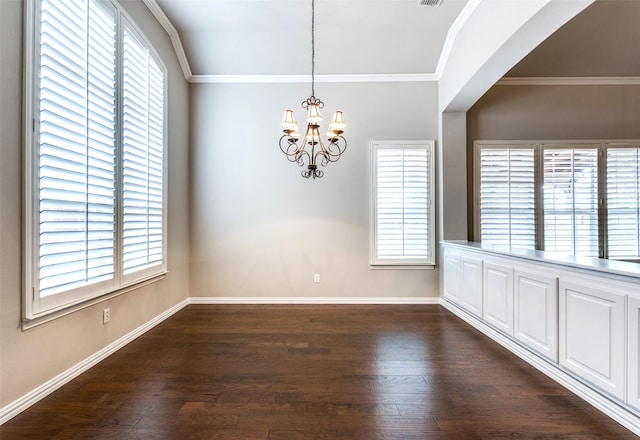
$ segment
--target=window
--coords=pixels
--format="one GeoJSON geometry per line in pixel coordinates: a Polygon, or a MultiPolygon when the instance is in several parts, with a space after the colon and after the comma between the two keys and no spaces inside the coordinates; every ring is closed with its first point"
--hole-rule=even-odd
{"type": "Polygon", "coordinates": [[[543,197],[544,251],[598,258],[599,254],[598,213],[598,183],[597,168],[598,151],[597,147],[580,146],[567,148],[562,146],[543,146],[543,197]]]}
{"type": "Polygon", "coordinates": [[[534,150],[530,146],[518,146],[501,147],[487,146],[479,150],[480,176],[479,200],[481,215],[478,223],[482,242],[495,245],[503,245],[531,249],[535,249],[535,209],[534,150]]]}
{"type": "Polygon", "coordinates": [[[371,141],[371,186],[372,190],[371,211],[372,220],[371,235],[371,265],[434,265],[434,238],[433,209],[434,197],[433,168],[433,141],[412,142],[406,141],[371,141]]]}
{"type": "Polygon", "coordinates": [[[27,253],[25,264],[25,318],[32,319],[161,274],[165,271],[165,202],[164,179],[165,123],[165,70],[145,40],[116,4],[107,0],[70,1],[42,0],[33,2],[27,16],[27,43],[26,178],[26,231],[27,253]]]}
{"type": "Polygon", "coordinates": [[[571,141],[559,142],[519,143],[482,141],[476,143],[476,238],[485,243],[540,250],[580,256],[628,260],[640,260],[640,143],[635,141],[615,142],[571,141]]]}
{"type": "Polygon", "coordinates": [[[606,218],[607,230],[607,246],[609,258],[622,259],[638,259],[640,255],[640,146],[619,145],[613,144],[607,148],[606,162],[607,172],[606,190],[607,212],[606,218]]]}

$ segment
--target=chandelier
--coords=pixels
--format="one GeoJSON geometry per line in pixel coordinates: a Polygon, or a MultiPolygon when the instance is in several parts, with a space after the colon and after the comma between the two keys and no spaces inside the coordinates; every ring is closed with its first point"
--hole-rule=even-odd
{"type": "Polygon", "coordinates": [[[342,136],[345,126],[342,111],[336,111],[329,125],[326,135],[327,141],[326,146],[320,134],[320,123],[323,119],[320,110],[324,107],[324,103],[315,96],[315,0],[312,0],[311,43],[311,96],[302,102],[301,106],[307,111],[307,128],[305,134],[301,138],[293,110],[286,110],[281,124],[284,128],[284,134],[280,139],[279,144],[280,148],[289,161],[297,163],[301,168],[307,162],[307,169],[302,171],[301,175],[306,178],[320,178],[324,175],[323,171],[318,169],[318,163],[325,167],[331,162],[336,162],[346,149],[347,144],[346,139],[342,136]]]}

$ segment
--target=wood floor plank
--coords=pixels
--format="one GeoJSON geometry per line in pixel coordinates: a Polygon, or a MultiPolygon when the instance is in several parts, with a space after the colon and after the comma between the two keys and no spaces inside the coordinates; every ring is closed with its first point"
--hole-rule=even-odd
{"type": "Polygon", "coordinates": [[[43,439],[194,440],[477,440],[527,439],[602,440],[636,438],[633,434],[534,369],[438,305],[349,306],[266,305],[191,305],[166,320],[54,393],[0,427],[1,440],[43,439]]]}

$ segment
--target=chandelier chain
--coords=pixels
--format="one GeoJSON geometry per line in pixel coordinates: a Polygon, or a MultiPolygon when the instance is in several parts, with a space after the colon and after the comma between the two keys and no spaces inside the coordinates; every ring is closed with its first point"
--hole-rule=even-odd
{"type": "Polygon", "coordinates": [[[315,96],[315,37],[315,0],[312,0],[312,12],[311,35],[312,40],[311,43],[311,73],[312,85],[311,90],[312,88],[312,96],[315,96]]]}

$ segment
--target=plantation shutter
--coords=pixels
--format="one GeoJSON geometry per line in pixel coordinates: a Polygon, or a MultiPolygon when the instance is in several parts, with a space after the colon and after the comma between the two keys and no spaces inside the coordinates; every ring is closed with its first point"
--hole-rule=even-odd
{"type": "Polygon", "coordinates": [[[113,278],[114,271],[115,147],[115,66],[116,28],[114,11],[98,2],[54,1],[41,1],[39,68],[40,72],[38,130],[39,148],[37,152],[39,208],[38,216],[39,282],[40,296],[44,297],[113,278]]]}
{"type": "Polygon", "coordinates": [[[123,74],[123,120],[122,124],[123,138],[122,146],[123,156],[123,271],[124,275],[143,270],[163,263],[163,207],[164,95],[164,74],[146,46],[142,44],[129,26],[125,24],[124,35],[123,74]]]}
{"type": "Polygon", "coordinates": [[[387,263],[394,264],[433,264],[432,211],[432,193],[433,189],[432,162],[432,149],[425,145],[417,146],[406,145],[401,147],[387,146],[377,146],[374,150],[375,159],[374,204],[374,263],[383,264],[387,263]]]}
{"type": "Polygon", "coordinates": [[[544,210],[544,250],[547,251],[587,257],[599,257],[598,220],[598,148],[586,146],[571,148],[557,148],[545,146],[543,150],[544,210]]]}
{"type": "Polygon", "coordinates": [[[627,147],[607,147],[607,180],[606,184],[607,204],[607,240],[608,258],[615,259],[640,259],[640,147],[634,146],[627,147]]]}
{"type": "Polygon", "coordinates": [[[536,238],[535,197],[535,156],[533,147],[481,146],[479,153],[480,168],[479,173],[479,206],[480,216],[479,220],[480,240],[484,244],[501,245],[529,249],[535,249],[536,238]]]}

